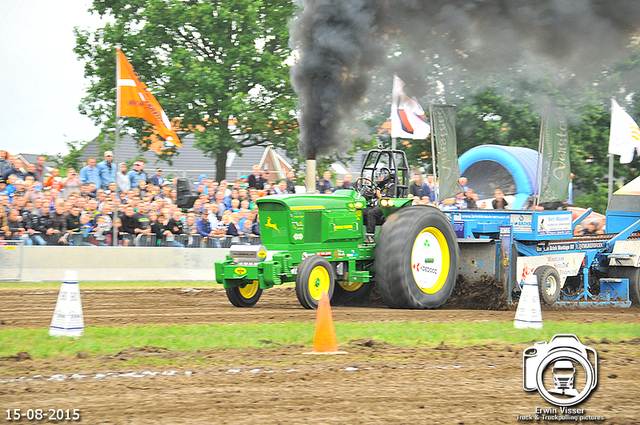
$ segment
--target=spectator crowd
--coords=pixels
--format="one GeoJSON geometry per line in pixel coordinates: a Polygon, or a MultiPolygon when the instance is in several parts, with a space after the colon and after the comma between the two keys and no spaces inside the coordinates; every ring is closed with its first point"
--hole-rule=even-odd
{"type": "Polygon", "coordinates": [[[113,245],[114,226],[119,246],[189,246],[223,247],[235,243],[260,244],[260,231],[256,200],[264,196],[295,191],[292,172],[274,188],[269,183],[269,172],[257,168],[251,178],[243,176],[232,183],[225,181],[217,182],[202,175],[197,184],[198,197],[191,208],[183,209],[178,206],[176,181],[165,178],[162,169],[158,168],[150,176],[146,171],[144,161],[136,161],[130,171],[125,163],[115,164],[112,151],[107,151],[99,163],[96,158],[89,158],[85,166],[78,170],[71,168],[66,170],[65,177],[56,167],[47,171],[44,166],[46,158],[40,155],[35,164],[28,164],[4,151],[0,151],[0,240],[23,240],[26,245],[87,245],[106,246],[113,245]]]}
{"type": "MultiPolygon", "coordinates": [[[[56,168],[48,170],[44,167],[45,157],[40,155],[35,163],[25,164],[22,159],[12,156],[6,151],[0,149],[0,240],[23,240],[26,245],[88,245],[107,246],[114,245],[112,238],[115,232],[118,245],[126,246],[225,247],[235,243],[260,244],[260,228],[256,200],[268,195],[295,193],[295,174],[290,170],[285,178],[275,183],[268,171],[255,164],[252,175],[243,176],[231,183],[224,180],[218,182],[201,174],[196,186],[198,196],[191,208],[183,209],[178,206],[176,181],[164,177],[162,168],[157,168],[153,174],[146,172],[144,161],[136,161],[130,171],[125,163],[115,164],[112,151],[106,151],[101,162],[91,157],[79,171],[73,168],[66,169],[65,176],[56,168]]],[[[433,205],[443,210],[487,208],[485,201],[478,205],[478,197],[468,185],[464,176],[459,179],[464,191],[453,197],[437,202],[437,188],[432,175],[428,175],[425,183],[417,173],[408,190],[408,196],[414,199],[413,204],[433,205]]],[[[316,189],[318,193],[331,193],[341,189],[356,189],[350,172],[333,182],[331,173],[327,171],[317,180],[316,189]]],[[[508,205],[503,193],[498,189],[492,202],[493,209],[505,209],[508,205]]]]}

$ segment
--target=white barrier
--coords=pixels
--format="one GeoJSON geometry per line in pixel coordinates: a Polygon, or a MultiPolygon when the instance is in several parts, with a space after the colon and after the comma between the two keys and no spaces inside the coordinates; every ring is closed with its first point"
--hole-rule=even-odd
{"type": "MultiPolygon", "coordinates": [[[[23,253],[21,282],[63,282],[66,270],[75,270],[79,280],[84,282],[121,281],[215,281],[214,262],[225,259],[229,249],[198,249],[159,247],[118,247],[28,246],[23,248],[23,253]]],[[[16,250],[1,250],[2,262],[6,267],[18,269],[20,265],[20,253],[16,250]]]]}

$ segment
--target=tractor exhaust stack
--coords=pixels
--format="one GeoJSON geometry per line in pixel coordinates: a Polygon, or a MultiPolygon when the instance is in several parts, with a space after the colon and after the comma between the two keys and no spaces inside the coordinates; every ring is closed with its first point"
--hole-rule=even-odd
{"type": "Polygon", "coordinates": [[[306,161],[306,172],[305,181],[306,193],[315,193],[316,189],[316,158],[308,158],[306,161]]]}

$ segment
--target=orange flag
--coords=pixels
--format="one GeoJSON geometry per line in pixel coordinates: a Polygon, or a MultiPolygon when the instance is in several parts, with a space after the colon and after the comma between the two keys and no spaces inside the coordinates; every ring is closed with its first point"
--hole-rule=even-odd
{"type": "Polygon", "coordinates": [[[147,89],[147,87],[140,79],[132,66],[119,48],[117,51],[117,78],[118,100],[118,116],[129,117],[137,117],[142,118],[154,126],[161,137],[178,147],[182,147],[181,143],[176,133],[172,129],[170,121],[154,96],[147,89]]]}

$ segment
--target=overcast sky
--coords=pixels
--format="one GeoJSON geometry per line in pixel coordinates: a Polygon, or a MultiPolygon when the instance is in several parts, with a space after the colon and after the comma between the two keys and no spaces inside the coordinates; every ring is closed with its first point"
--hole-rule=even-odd
{"type": "Polygon", "coordinates": [[[76,44],[73,32],[74,25],[83,28],[96,28],[100,26],[100,18],[87,12],[89,0],[0,0],[0,126],[2,133],[0,148],[11,153],[52,154],[68,152],[65,141],[88,141],[97,136],[99,131],[88,117],[79,114],[78,106],[88,85],[83,76],[83,63],[78,60],[72,50],[76,44]]]}

